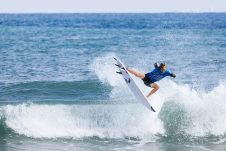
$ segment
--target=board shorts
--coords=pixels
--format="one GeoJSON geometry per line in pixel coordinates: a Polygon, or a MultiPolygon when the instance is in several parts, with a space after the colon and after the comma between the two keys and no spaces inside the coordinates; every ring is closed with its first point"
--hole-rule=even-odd
{"type": "Polygon", "coordinates": [[[149,79],[148,74],[145,74],[145,77],[142,79],[145,85],[149,87],[152,87],[149,85],[155,82],[152,82],[150,78],[149,79]]]}

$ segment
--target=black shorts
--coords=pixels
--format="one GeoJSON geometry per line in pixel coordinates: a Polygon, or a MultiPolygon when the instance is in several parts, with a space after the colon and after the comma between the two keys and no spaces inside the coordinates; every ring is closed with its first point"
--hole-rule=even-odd
{"type": "Polygon", "coordinates": [[[145,85],[151,87],[150,84],[155,83],[151,81],[147,74],[144,75],[146,76],[142,79],[145,85]]]}

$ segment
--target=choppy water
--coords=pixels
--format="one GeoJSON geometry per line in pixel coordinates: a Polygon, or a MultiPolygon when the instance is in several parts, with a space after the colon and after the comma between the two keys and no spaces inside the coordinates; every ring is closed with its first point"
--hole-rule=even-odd
{"type": "MultiPolygon", "coordinates": [[[[226,83],[225,79],[226,71],[226,13],[187,14],[179,13],[167,14],[158,14],[42,14],[0,14],[0,150],[6,151],[29,150],[159,150],[226,150],[226,83]],[[177,75],[176,79],[167,78],[159,82],[160,90],[150,99],[157,113],[150,112],[139,103],[132,95],[120,76],[115,73],[117,69],[114,65],[114,55],[122,59],[127,65],[143,72],[151,71],[154,62],[165,61],[170,69],[177,75]]],[[[146,93],[150,90],[143,85],[141,80],[136,79],[137,84],[146,93]]]]}

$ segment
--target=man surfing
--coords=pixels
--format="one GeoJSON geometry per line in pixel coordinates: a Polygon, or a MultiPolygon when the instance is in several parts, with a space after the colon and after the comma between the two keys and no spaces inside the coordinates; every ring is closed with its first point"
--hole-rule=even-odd
{"type": "Polygon", "coordinates": [[[156,62],[154,65],[155,69],[152,71],[145,74],[137,71],[133,69],[129,68],[127,68],[127,71],[133,74],[137,77],[138,77],[143,80],[143,81],[145,85],[150,87],[153,88],[148,94],[146,97],[150,97],[153,94],[160,88],[158,84],[154,83],[161,80],[167,76],[170,76],[174,78],[177,76],[173,73],[171,73],[168,69],[167,71],[167,67],[166,63],[161,63],[159,66],[156,62]]]}

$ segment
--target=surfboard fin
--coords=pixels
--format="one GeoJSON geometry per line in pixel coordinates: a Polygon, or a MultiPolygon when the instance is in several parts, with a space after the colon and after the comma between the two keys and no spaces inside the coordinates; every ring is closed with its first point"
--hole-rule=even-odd
{"type": "Polygon", "coordinates": [[[126,71],[126,69],[124,67],[120,68],[126,71]]]}
{"type": "Polygon", "coordinates": [[[115,66],[120,67],[118,68],[122,69],[126,71],[126,69],[125,68],[120,66],[121,65],[115,64],[115,66]]]}
{"type": "Polygon", "coordinates": [[[117,72],[115,73],[122,74],[122,72],[115,71],[117,72]]]}
{"type": "Polygon", "coordinates": [[[114,65],[118,67],[121,68],[121,66],[117,64],[114,65]]]}

